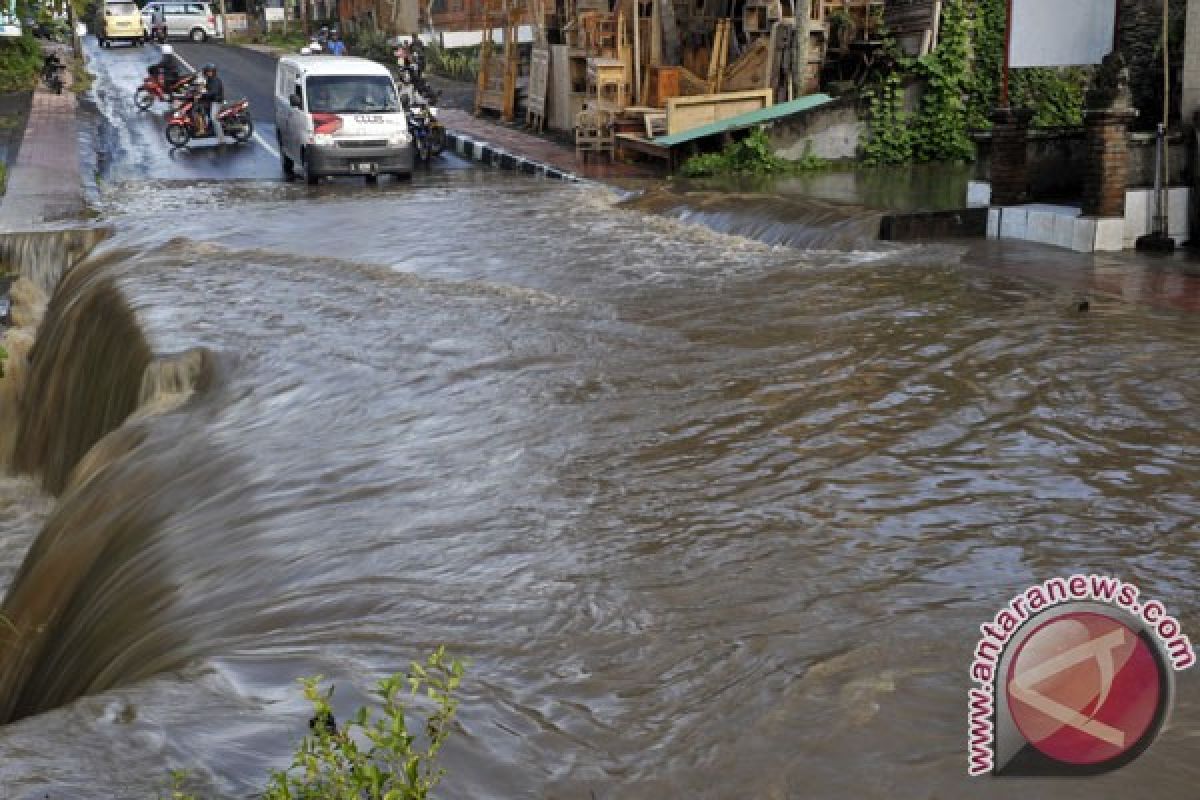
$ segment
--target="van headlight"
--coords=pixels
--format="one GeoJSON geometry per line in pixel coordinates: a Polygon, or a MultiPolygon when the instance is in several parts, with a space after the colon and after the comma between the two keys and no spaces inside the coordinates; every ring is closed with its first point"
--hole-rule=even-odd
{"type": "Polygon", "coordinates": [[[389,138],[389,145],[394,147],[403,146],[407,144],[411,141],[411,137],[409,133],[405,132],[393,133],[389,138]]]}

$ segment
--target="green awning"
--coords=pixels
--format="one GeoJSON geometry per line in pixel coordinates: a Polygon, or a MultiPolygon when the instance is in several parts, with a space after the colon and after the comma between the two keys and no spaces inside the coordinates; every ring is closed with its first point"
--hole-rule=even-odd
{"type": "Polygon", "coordinates": [[[813,109],[832,102],[833,98],[825,94],[818,93],[809,95],[790,101],[732,117],[707,125],[670,135],[657,137],[652,140],[654,144],[670,147],[691,141],[726,132],[750,127],[777,119],[813,109]]]}

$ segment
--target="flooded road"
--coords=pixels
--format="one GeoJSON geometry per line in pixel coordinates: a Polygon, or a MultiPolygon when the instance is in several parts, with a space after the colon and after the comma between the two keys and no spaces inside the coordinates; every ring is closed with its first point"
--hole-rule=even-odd
{"type": "MultiPolygon", "coordinates": [[[[1200,629],[1196,539],[1200,470],[1200,316],[1105,289],[1105,264],[1031,248],[883,247],[843,236],[820,250],[776,247],[625,205],[609,190],[461,168],[372,191],[337,181],[316,189],[264,180],[226,185],[128,182],[106,192],[101,212],[115,235],[72,272],[48,312],[30,370],[14,460],[60,496],[54,504],[25,477],[0,483],[12,520],[0,528],[4,613],[37,634],[9,708],[19,720],[0,729],[0,783],[7,799],[154,797],[172,768],[188,768],[213,797],[252,797],[269,770],[285,766],[308,718],[293,680],[318,673],[336,682],[339,714],[359,704],[375,680],[439,645],[470,661],[458,728],[444,751],[444,798],[807,798],[1098,797],[1187,795],[1200,777],[1193,754],[1200,714],[1194,677],[1183,673],[1170,727],[1137,764],[1102,778],[1071,783],[967,781],[965,747],[966,670],[980,624],[1027,584],[1080,570],[1116,573],[1167,603],[1189,632],[1200,629]],[[24,546],[46,524],[20,575],[13,540],[24,546]],[[136,413],[93,448],[103,424],[136,413]]],[[[20,672],[0,653],[0,684],[20,672]]]]}

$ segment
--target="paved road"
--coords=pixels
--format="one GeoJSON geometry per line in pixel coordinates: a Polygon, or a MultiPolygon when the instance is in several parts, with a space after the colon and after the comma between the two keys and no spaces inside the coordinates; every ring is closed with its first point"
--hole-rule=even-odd
{"type": "MultiPolygon", "coordinates": [[[[273,96],[275,58],[256,51],[219,44],[172,43],[178,56],[194,69],[210,62],[216,64],[225,83],[227,99],[248,98],[256,130],[254,139],[244,145],[229,143],[219,148],[213,140],[200,140],[185,150],[172,151],[165,139],[165,105],[159,104],[147,112],[139,112],[132,102],[133,93],[145,75],[147,67],[162,58],[159,46],[99,48],[90,36],[85,42],[90,70],[97,76],[93,94],[98,108],[108,122],[106,140],[108,159],[101,170],[102,179],[115,183],[148,179],[171,180],[283,180],[274,125],[273,96]]],[[[416,184],[438,183],[437,174],[447,169],[476,168],[471,164],[446,153],[428,170],[417,170],[413,177],[416,184]]],[[[344,178],[333,182],[354,182],[358,179],[344,178]]]]}
{"type": "MultiPolygon", "coordinates": [[[[141,112],[133,105],[133,93],[145,76],[147,67],[162,58],[158,46],[99,48],[92,36],[85,40],[89,69],[97,77],[92,96],[106,123],[103,138],[107,157],[100,176],[110,182],[145,180],[278,179],[280,175],[279,161],[274,149],[273,113],[270,104],[270,85],[273,66],[265,63],[246,80],[231,75],[226,84],[230,94],[257,88],[264,73],[266,91],[257,91],[250,95],[257,137],[245,145],[229,144],[219,148],[213,140],[200,140],[187,149],[173,151],[164,138],[166,105],[158,104],[148,112],[141,112]]],[[[233,47],[219,49],[237,52],[233,47]]]]}

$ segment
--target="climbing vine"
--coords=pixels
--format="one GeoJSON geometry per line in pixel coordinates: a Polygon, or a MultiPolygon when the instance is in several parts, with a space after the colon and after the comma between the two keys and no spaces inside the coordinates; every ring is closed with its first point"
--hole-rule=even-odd
{"type": "Polygon", "coordinates": [[[869,115],[871,133],[863,149],[862,158],[863,163],[874,166],[903,164],[911,161],[913,156],[913,132],[909,125],[909,114],[905,112],[903,80],[899,71],[893,71],[882,77],[870,96],[869,115]]]}
{"type": "MultiPolygon", "coordinates": [[[[999,102],[1006,19],[1006,0],[947,0],[943,4],[938,47],[920,59],[907,58],[894,49],[890,67],[867,92],[870,135],[861,155],[865,163],[879,165],[934,161],[951,162],[971,160],[974,150],[968,131],[990,128],[990,114],[999,102]],[[904,85],[919,84],[922,91],[919,109],[914,113],[904,113],[904,85]]],[[[1036,127],[1078,126],[1082,121],[1084,94],[1091,72],[1085,68],[1053,69],[1014,69],[1010,74],[1010,101],[1013,106],[1033,109],[1036,127]]]]}
{"type": "Polygon", "coordinates": [[[916,161],[966,161],[973,156],[973,147],[968,135],[967,97],[970,86],[971,22],[965,10],[965,0],[946,0],[943,5],[940,42],[933,52],[919,59],[906,58],[897,52],[893,53],[894,68],[880,77],[870,95],[869,108],[870,136],[862,154],[865,163],[877,165],[901,164],[916,161]],[[919,108],[915,115],[905,112],[905,86],[907,77],[919,81],[924,85],[919,108]]]}
{"type": "Polygon", "coordinates": [[[953,162],[970,160],[975,149],[967,134],[967,110],[966,99],[970,87],[971,69],[971,22],[967,14],[964,0],[946,0],[943,5],[938,47],[916,62],[914,73],[925,81],[914,141],[915,160],[953,162]]]}

